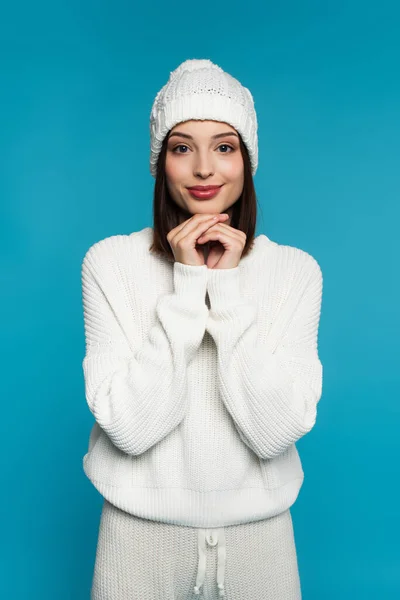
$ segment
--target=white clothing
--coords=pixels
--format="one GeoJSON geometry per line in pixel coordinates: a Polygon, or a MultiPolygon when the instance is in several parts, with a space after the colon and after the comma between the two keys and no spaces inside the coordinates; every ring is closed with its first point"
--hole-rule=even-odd
{"type": "Polygon", "coordinates": [[[271,518],[238,525],[206,529],[174,525],[143,519],[125,512],[104,500],[100,523],[90,600],[302,600],[301,589],[292,519],[289,509],[271,518]]]}
{"type": "Polygon", "coordinates": [[[295,443],[314,426],[322,387],[322,366],[318,356],[317,339],[323,278],[317,261],[305,251],[273,242],[263,234],[256,237],[253,249],[234,269],[218,269],[174,263],[149,253],[153,230],[149,227],[129,235],[113,235],[90,246],[82,265],[82,277],[86,351],[83,363],[87,404],[95,419],[83,465],[85,473],[104,498],[126,512],[147,519],[200,528],[216,528],[269,518],[286,510],[295,502],[305,476],[295,443]]]}

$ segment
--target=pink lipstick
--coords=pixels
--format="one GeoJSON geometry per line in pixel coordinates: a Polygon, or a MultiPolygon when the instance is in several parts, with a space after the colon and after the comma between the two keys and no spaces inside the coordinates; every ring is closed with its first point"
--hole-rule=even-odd
{"type": "Polygon", "coordinates": [[[222,187],[222,186],[195,186],[187,188],[190,194],[197,199],[209,199],[215,197],[218,193],[222,187]]]}

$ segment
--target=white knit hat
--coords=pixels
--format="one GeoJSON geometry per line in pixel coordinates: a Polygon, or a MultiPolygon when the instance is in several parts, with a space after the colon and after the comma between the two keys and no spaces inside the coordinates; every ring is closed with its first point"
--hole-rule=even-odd
{"type": "Polygon", "coordinates": [[[150,118],[150,138],[151,142],[150,165],[150,173],[156,178],[156,165],[163,141],[169,130],[177,124],[191,119],[212,120],[226,122],[237,130],[248,150],[253,176],[256,172],[258,164],[258,141],[257,132],[258,126],[252,93],[236,79],[208,59],[191,59],[183,62],[171,73],[168,81],[157,94],[152,107],[150,118]]]}

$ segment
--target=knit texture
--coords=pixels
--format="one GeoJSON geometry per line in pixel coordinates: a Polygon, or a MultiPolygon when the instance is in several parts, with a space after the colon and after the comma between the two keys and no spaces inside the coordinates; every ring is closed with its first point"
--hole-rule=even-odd
{"type": "MultiPolygon", "coordinates": [[[[218,547],[206,545],[206,576],[200,597],[193,594],[198,565],[197,532],[195,528],[167,524],[139,518],[122,511],[105,500],[101,516],[90,600],[196,600],[220,600],[216,580],[218,547]]],[[[224,600],[301,600],[300,580],[292,519],[289,509],[270,519],[225,527],[227,556],[224,600]]]]}
{"type": "Polygon", "coordinates": [[[82,282],[86,351],[83,361],[86,401],[95,419],[83,463],[84,471],[98,491],[115,506],[138,517],[195,527],[220,527],[273,517],[294,504],[305,477],[295,443],[315,425],[318,404],[322,391],[322,365],[319,359],[317,340],[321,306],[322,276],[318,263],[310,254],[297,248],[276,243],[261,233],[255,240],[254,247],[235,269],[217,269],[173,263],[149,253],[153,230],[149,227],[131,234],[111,236],[92,245],[82,261],[82,282]]]}

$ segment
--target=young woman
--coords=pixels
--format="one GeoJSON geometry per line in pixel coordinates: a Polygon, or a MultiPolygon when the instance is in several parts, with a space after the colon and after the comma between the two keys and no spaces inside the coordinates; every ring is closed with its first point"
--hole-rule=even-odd
{"type": "Polygon", "coordinates": [[[304,476],[295,442],[313,428],[322,391],[322,370],[317,344],[323,280],[318,262],[304,250],[276,243],[263,234],[254,237],[256,221],[256,196],[253,181],[258,161],[256,112],[251,92],[210,60],[183,61],[156,96],[151,113],[151,172],[154,177],[154,226],[126,235],[113,235],[91,245],[83,260],[82,275],[86,352],[83,362],[86,399],[95,420],[83,464],[85,473],[104,498],[91,594],[91,600],[187,600],[191,598],[238,600],[301,600],[301,588],[290,508],[297,498],[304,476]]]}

